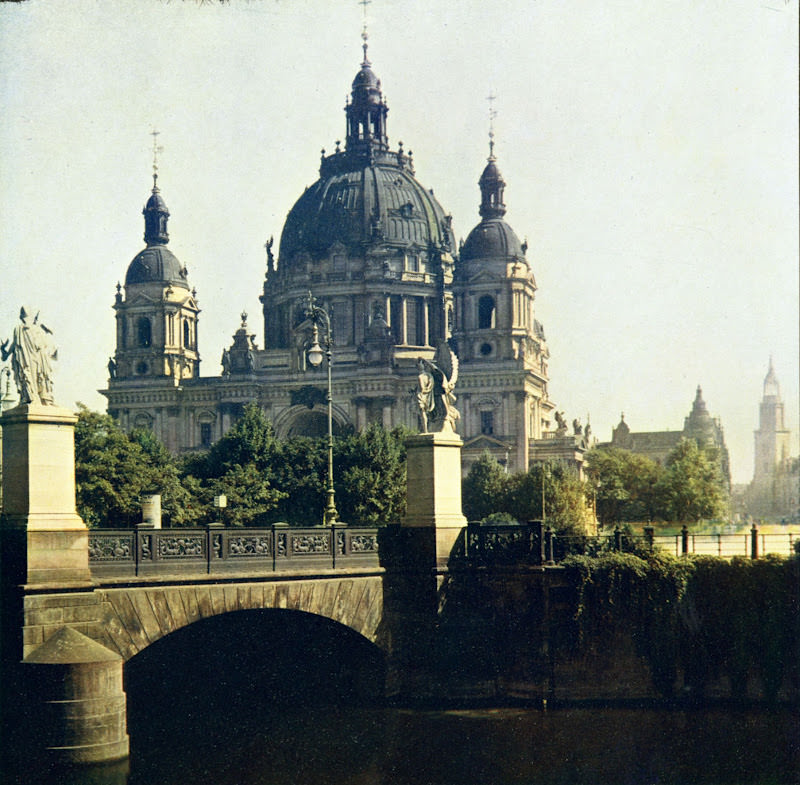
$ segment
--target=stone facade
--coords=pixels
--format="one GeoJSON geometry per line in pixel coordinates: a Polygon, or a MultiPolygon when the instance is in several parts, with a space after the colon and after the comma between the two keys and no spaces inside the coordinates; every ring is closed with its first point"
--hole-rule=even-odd
{"type": "Polygon", "coordinates": [[[276,259],[270,239],[261,297],[263,308],[263,348],[244,313],[217,375],[201,376],[198,331],[199,302],[184,268],[168,249],[168,210],[155,181],[144,211],[146,248],[135,256],[116,295],[116,353],[109,363],[108,410],[124,428],[150,427],[173,453],[206,448],[228,431],[249,401],[257,402],[282,438],[294,435],[321,436],[326,433],[326,370],[307,363],[312,326],[305,309],[309,290],[330,316],[333,340],[332,385],[334,432],[375,424],[418,427],[418,409],[413,395],[419,358],[431,359],[440,343],[447,340],[460,358],[457,392],[466,468],[486,448],[511,470],[525,470],[535,457],[536,441],[552,434],[550,420],[554,407],[548,395],[548,351],[544,330],[534,311],[536,284],[527,249],[504,219],[504,182],[492,150],[480,180],[481,220],[458,250],[451,218],[430,191],[416,179],[412,152],[389,146],[386,123],[388,108],[366,52],[346,107],[346,142],[321,158],[318,181],[304,192],[286,217],[276,259]]]}

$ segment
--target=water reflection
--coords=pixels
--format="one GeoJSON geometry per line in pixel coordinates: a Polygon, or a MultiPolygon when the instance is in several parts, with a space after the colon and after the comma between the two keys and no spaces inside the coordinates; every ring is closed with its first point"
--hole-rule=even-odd
{"type": "Polygon", "coordinates": [[[437,711],[326,707],[243,717],[235,723],[220,722],[204,729],[202,740],[195,734],[159,733],[138,746],[131,763],[130,785],[205,783],[217,785],[345,785],[450,785],[526,783],[545,785],[677,783],[798,783],[800,746],[797,716],[788,711],[680,711],[571,709],[546,712],[524,709],[437,711]]]}

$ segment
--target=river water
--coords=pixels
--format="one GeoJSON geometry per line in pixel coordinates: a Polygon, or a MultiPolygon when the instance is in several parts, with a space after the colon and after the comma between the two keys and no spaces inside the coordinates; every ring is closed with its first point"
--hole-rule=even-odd
{"type": "Polygon", "coordinates": [[[316,785],[625,785],[669,785],[707,783],[717,785],[787,785],[800,782],[800,721],[792,710],[729,709],[675,710],[616,708],[563,708],[545,711],[527,708],[470,709],[445,711],[330,706],[290,710],[276,709],[239,714],[234,710],[214,717],[194,715],[152,721],[147,727],[132,728],[132,755],[129,763],[29,780],[42,785],[316,785]]]}

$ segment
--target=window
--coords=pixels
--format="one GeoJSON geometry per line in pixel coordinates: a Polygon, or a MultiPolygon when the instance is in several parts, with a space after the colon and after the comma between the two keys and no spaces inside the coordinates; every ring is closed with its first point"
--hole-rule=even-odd
{"type": "Polygon", "coordinates": [[[190,348],[191,343],[190,327],[189,322],[186,318],[183,322],[183,344],[185,348],[190,348]]]}
{"type": "Polygon", "coordinates": [[[145,317],[142,317],[138,320],[137,327],[138,342],[140,347],[150,347],[152,340],[151,324],[149,319],[145,317]]]}
{"type": "Polygon", "coordinates": [[[212,437],[212,427],[211,423],[200,423],[200,438],[201,446],[205,447],[209,447],[211,445],[212,437]]]}
{"type": "Polygon", "coordinates": [[[478,329],[492,329],[496,327],[496,311],[494,298],[488,295],[484,295],[479,299],[478,308],[478,329]]]}
{"type": "Polygon", "coordinates": [[[481,433],[484,434],[489,435],[493,434],[493,411],[480,411],[481,429],[481,433]]]}

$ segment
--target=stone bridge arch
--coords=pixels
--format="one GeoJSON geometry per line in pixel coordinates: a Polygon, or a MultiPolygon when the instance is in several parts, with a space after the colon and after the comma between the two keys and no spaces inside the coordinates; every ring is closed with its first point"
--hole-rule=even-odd
{"type": "Polygon", "coordinates": [[[134,586],[97,590],[101,595],[102,617],[96,639],[127,661],[151,644],[169,634],[202,619],[236,611],[262,609],[285,609],[301,611],[327,618],[350,628],[385,651],[379,628],[383,613],[382,580],[380,576],[322,578],[222,584],[187,584],[168,586],[134,586]]]}

